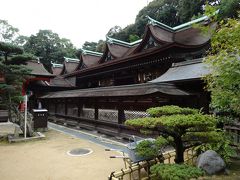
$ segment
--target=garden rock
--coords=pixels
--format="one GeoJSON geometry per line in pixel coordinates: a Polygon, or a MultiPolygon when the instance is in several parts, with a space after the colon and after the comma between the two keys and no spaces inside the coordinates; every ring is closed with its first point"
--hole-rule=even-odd
{"type": "Polygon", "coordinates": [[[225,171],[226,165],[224,161],[216,152],[212,150],[208,150],[200,155],[197,160],[197,167],[203,169],[208,175],[212,175],[217,173],[225,171]]]}

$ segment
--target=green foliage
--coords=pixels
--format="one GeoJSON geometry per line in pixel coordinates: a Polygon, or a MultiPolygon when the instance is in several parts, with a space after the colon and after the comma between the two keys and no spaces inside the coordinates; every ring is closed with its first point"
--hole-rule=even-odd
{"type": "MultiPolygon", "coordinates": [[[[126,125],[134,127],[143,130],[143,129],[159,131],[160,137],[154,142],[154,147],[157,147],[159,150],[167,144],[172,145],[176,150],[176,162],[179,163],[184,162],[183,155],[185,149],[205,143],[212,142],[216,143],[222,139],[221,133],[217,131],[216,126],[217,121],[215,117],[208,115],[201,114],[198,110],[194,109],[186,108],[181,108],[177,106],[165,106],[161,107],[153,108],[147,110],[153,117],[141,118],[125,121],[126,125]]],[[[153,146],[152,144],[148,144],[146,143],[144,147],[148,146],[149,150],[153,146]]],[[[144,153],[144,148],[141,148],[141,155],[145,154],[144,153]]],[[[147,154],[150,154],[148,150],[147,154]]],[[[153,153],[153,151],[150,152],[153,153]]]]}
{"type": "Polygon", "coordinates": [[[104,52],[105,46],[105,41],[101,40],[97,41],[99,42],[90,42],[86,41],[82,46],[82,49],[96,52],[104,52]]]}
{"type": "Polygon", "coordinates": [[[158,179],[165,180],[187,180],[195,178],[197,178],[204,175],[204,172],[200,169],[199,168],[183,164],[155,164],[157,165],[153,165],[150,169],[151,173],[156,175],[156,180],[158,179]]]}
{"type": "Polygon", "coordinates": [[[21,90],[23,81],[24,81],[27,76],[30,72],[26,67],[21,64],[23,64],[28,60],[32,58],[32,56],[28,54],[22,54],[22,49],[15,45],[9,43],[5,43],[1,42],[0,45],[0,50],[1,54],[0,54],[4,56],[0,62],[0,72],[4,74],[5,80],[5,82],[0,84],[0,92],[1,90],[0,99],[0,108],[4,108],[10,110],[18,106],[19,102],[22,100],[21,90]]]}
{"type": "Polygon", "coordinates": [[[148,22],[147,15],[158,21],[172,27],[182,24],[191,20],[195,18],[203,15],[204,11],[203,7],[205,7],[205,12],[207,12],[207,15],[213,15],[218,8],[220,10],[218,16],[221,19],[230,17],[233,18],[237,18],[238,12],[240,9],[240,5],[239,0],[220,0],[222,1],[210,0],[207,1],[203,0],[196,0],[192,1],[186,0],[152,0],[147,6],[140,10],[137,16],[136,15],[135,23],[129,25],[122,29],[121,27],[115,26],[111,28],[107,35],[114,38],[125,41],[132,41],[130,36],[135,35],[139,37],[142,37],[144,33],[145,27],[148,22]],[[211,8],[214,6],[216,8],[211,8]],[[206,3],[208,3],[206,7],[206,3]]]}
{"type": "Polygon", "coordinates": [[[126,27],[122,29],[119,29],[110,35],[111,36],[117,39],[119,39],[125,41],[129,41],[130,39],[130,35],[137,35],[138,37],[142,37],[144,33],[145,27],[148,22],[148,18],[146,17],[147,15],[160,22],[173,27],[189,21],[191,20],[193,16],[198,16],[199,14],[203,14],[203,6],[205,3],[205,1],[199,0],[192,1],[186,0],[152,0],[147,6],[140,10],[137,16],[136,15],[135,23],[131,24],[126,27]]]}
{"type": "Polygon", "coordinates": [[[6,63],[6,64],[19,65],[24,64],[24,66],[27,62],[27,61],[36,59],[37,57],[34,56],[34,55],[26,53],[23,54],[17,55],[16,55],[10,58],[6,63]]]}
{"type": "Polygon", "coordinates": [[[64,57],[66,57],[75,58],[75,54],[76,50],[75,48],[69,39],[64,38],[60,38],[58,34],[53,32],[50,30],[41,30],[35,35],[31,35],[24,46],[23,46],[25,51],[29,53],[33,54],[41,59],[41,61],[46,67],[49,71],[51,68],[51,61],[55,63],[61,63],[64,61],[64,57]]]}
{"type": "Polygon", "coordinates": [[[21,54],[23,53],[23,49],[15,45],[9,43],[1,42],[0,43],[0,52],[4,52],[3,53],[8,55],[12,53],[21,54]]]}
{"type": "Polygon", "coordinates": [[[240,21],[231,19],[226,22],[224,22],[213,36],[211,42],[212,48],[210,52],[205,61],[209,66],[211,70],[211,75],[207,76],[205,79],[207,83],[207,88],[211,93],[211,97],[212,101],[211,104],[214,109],[218,112],[226,112],[231,115],[240,115],[240,51],[239,53],[240,45],[240,40],[239,36],[240,32],[240,21]]]}
{"type": "Polygon", "coordinates": [[[137,145],[136,150],[137,154],[141,157],[146,157],[144,158],[150,159],[156,157],[159,153],[159,149],[155,144],[155,142],[147,140],[143,140],[145,141],[142,141],[137,145]]]}
{"type": "Polygon", "coordinates": [[[219,8],[220,9],[219,16],[220,19],[229,18],[237,18],[238,16],[239,11],[240,9],[240,5],[239,0],[221,0],[219,8]]]}
{"type": "Polygon", "coordinates": [[[163,115],[167,115],[182,114],[195,114],[199,112],[200,111],[196,109],[186,108],[181,108],[177,106],[171,105],[172,106],[168,106],[156,107],[148,109],[147,112],[153,117],[159,117],[163,115]]]}
{"type": "Polygon", "coordinates": [[[155,128],[164,126],[166,128],[172,129],[173,132],[176,128],[176,131],[178,131],[178,128],[182,128],[186,129],[194,127],[199,127],[197,128],[204,127],[210,127],[215,126],[216,122],[217,122],[215,118],[213,116],[198,114],[194,114],[186,115],[181,114],[177,115],[163,116],[156,118],[140,118],[126,121],[126,125],[132,126],[140,128],[155,128]]]}
{"type": "Polygon", "coordinates": [[[211,143],[206,143],[202,145],[196,147],[196,150],[198,153],[199,154],[208,150],[213,150],[217,152],[224,160],[227,163],[229,163],[232,156],[236,155],[236,153],[234,149],[230,146],[231,141],[227,133],[221,132],[223,133],[219,133],[219,141],[211,143]]]}
{"type": "Polygon", "coordinates": [[[129,42],[134,42],[140,39],[141,38],[137,35],[131,34],[129,36],[129,42]]]}
{"type": "Polygon", "coordinates": [[[159,136],[155,141],[145,140],[142,141],[137,145],[136,150],[137,154],[142,157],[144,157],[148,159],[149,159],[153,158],[162,154],[161,150],[172,142],[172,140],[168,138],[167,139],[161,136],[159,136]]]}
{"type": "Polygon", "coordinates": [[[0,41],[1,41],[9,43],[13,43],[15,38],[17,38],[15,37],[19,35],[17,34],[19,30],[11,25],[7,23],[9,22],[5,20],[1,20],[0,18],[0,41]]]}
{"type": "Polygon", "coordinates": [[[85,41],[82,47],[82,49],[93,51],[96,51],[97,43],[95,42],[90,42],[86,41],[86,43],[85,41]]]}

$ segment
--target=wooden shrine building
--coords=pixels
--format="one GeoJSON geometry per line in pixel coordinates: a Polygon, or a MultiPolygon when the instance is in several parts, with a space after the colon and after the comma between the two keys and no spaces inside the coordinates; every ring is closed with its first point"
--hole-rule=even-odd
{"type": "Polygon", "coordinates": [[[114,133],[126,133],[129,129],[124,126],[123,122],[128,119],[148,116],[145,110],[150,107],[166,105],[176,105],[188,107],[201,108],[207,112],[209,103],[209,93],[204,91],[204,84],[202,77],[210,72],[208,68],[203,64],[202,60],[210,46],[211,29],[214,29],[216,25],[210,22],[207,16],[200,18],[173,28],[159,22],[149,17],[149,21],[145,29],[143,39],[130,43],[107,37],[105,47],[105,51],[102,53],[85,50],[83,49],[79,59],[75,59],[65,58],[63,65],[53,64],[52,71],[57,76],[41,86],[47,93],[40,98],[46,108],[53,119],[62,119],[72,125],[105,132],[114,133]],[[196,22],[210,27],[209,33],[204,34],[198,29],[193,26],[196,22]]]}

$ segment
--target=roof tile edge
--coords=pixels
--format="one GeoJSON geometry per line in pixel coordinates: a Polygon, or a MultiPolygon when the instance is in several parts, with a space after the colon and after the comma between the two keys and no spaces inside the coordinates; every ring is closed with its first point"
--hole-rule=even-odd
{"type": "MultiPolygon", "coordinates": [[[[196,23],[202,22],[210,19],[209,18],[208,16],[203,16],[199,18],[193,20],[179,25],[174,27],[171,27],[158,21],[154,19],[149,16],[145,16],[148,18],[148,24],[150,24],[154,26],[156,25],[163,28],[173,32],[184,29],[185,28],[187,28],[192,25],[196,23]]],[[[213,15],[217,14],[219,11],[218,9],[213,15]]]]}
{"type": "Polygon", "coordinates": [[[54,68],[58,68],[58,67],[62,68],[63,66],[63,64],[59,64],[51,62],[52,67],[54,68]]]}
{"type": "Polygon", "coordinates": [[[91,55],[100,57],[104,54],[102,53],[93,51],[82,49],[81,49],[83,54],[86,55],[91,55]]]}
{"type": "Polygon", "coordinates": [[[130,43],[116,39],[106,36],[106,42],[112,44],[116,44],[121,45],[127,47],[132,47],[139,44],[142,40],[143,39],[140,39],[136,41],[130,43]]]}
{"type": "Polygon", "coordinates": [[[73,58],[64,57],[64,61],[67,62],[79,62],[81,60],[73,58]]]}

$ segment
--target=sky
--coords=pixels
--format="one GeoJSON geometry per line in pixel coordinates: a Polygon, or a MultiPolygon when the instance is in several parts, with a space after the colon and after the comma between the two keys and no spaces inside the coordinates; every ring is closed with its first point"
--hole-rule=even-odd
{"type": "Polygon", "coordinates": [[[96,42],[101,39],[105,40],[105,36],[111,27],[118,25],[123,28],[129,24],[134,23],[136,16],[141,9],[147,5],[151,0],[2,0],[1,2],[0,19],[9,21],[7,22],[20,30],[19,34],[29,36],[35,34],[41,29],[48,29],[58,34],[62,38],[70,39],[73,44],[79,49],[85,41],[94,41],[96,42]]]}

